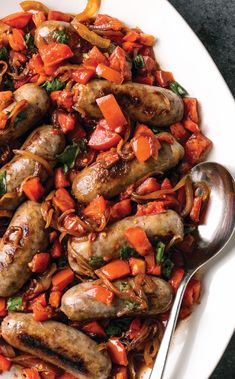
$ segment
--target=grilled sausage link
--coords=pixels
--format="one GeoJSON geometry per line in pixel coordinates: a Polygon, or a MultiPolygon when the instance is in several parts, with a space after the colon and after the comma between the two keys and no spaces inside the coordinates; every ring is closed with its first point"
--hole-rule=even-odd
{"type": "Polygon", "coordinates": [[[0,144],[4,144],[16,139],[34,127],[43,117],[49,110],[50,102],[49,98],[45,90],[35,84],[29,83],[24,85],[19,88],[14,92],[14,96],[15,102],[13,103],[2,111],[7,114],[12,111],[17,103],[22,100],[27,100],[28,104],[24,111],[24,117],[20,120],[12,125],[0,131],[0,144]]]}
{"type": "Polygon", "coordinates": [[[136,226],[142,227],[150,239],[156,236],[163,237],[174,235],[178,237],[181,241],[183,238],[183,224],[179,215],[174,210],[168,210],[164,213],[144,216],[131,216],[116,222],[106,229],[103,233],[99,233],[97,237],[94,241],[90,241],[88,237],[76,238],[78,237],[70,237],[68,244],[68,258],[71,268],[76,272],[82,274],[79,270],[79,256],[87,260],[91,257],[101,257],[107,260],[116,259],[120,257],[120,248],[126,244],[126,240],[124,235],[125,229],[136,226]]]}
{"type": "MultiPolygon", "coordinates": [[[[35,130],[27,139],[21,148],[21,149],[41,157],[53,168],[55,161],[56,155],[63,151],[65,144],[65,140],[63,135],[54,133],[53,126],[49,125],[45,125],[35,130]]],[[[24,179],[30,176],[39,176],[43,183],[48,178],[49,174],[45,167],[44,167],[37,161],[27,157],[16,155],[14,158],[0,169],[0,174],[6,172],[6,187],[7,193],[16,192],[19,188],[24,179]]],[[[23,201],[23,195],[19,195],[13,198],[3,197],[0,201],[0,209],[14,210],[23,201]]]]}
{"type": "Polygon", "coordinates": [[[0,242],[0,296],[7,297],[16,293],[28,280],[31,274],[28,264],[36,253],[40,251],[44,251],[47,247],[48,243],[48,238],[47,233],[45,230],[45,223],[41,213],[40,204],[32,201],[26,201],[16,211],[7,229],[0,242]]]}
{"type": "Polygon", "coordinates": [[[170,125],[181,120],[183,116],[183,100],[173,92],[164,88],[128,82],[120,85],[114,84],[104,80],[94,80],[85,85],[77,84],[74,86],[78,91],[78,95],[75,107],[78,111],[82,109],[86,114],[88,116],[94,118],[101,118],[102,115],[95,100],[105,95],[113,94],[117,100],[119,104],[131,118],[141,123],[145,123],[150,125],[163,127],[164,126],[170,125]]]}
{"type": "Polygon", "coordinates": [[[33,320],[32,315],[28,314],[12,313],[3,320],[1,327],[2,336],[9,344],[25,352],[32,354],[65,370],[80,379],[108,379],[111,369],[111,362],[106,352],[98,350],[98,346],[96,342],[81,332],[62,323],[54,321],[38,322],[33,320]]]}
{"type": "MultiPolygon", "coordinates": [[[[171,287],[165,280],[155,277],[150,277],[154,285],[154,290],[150,292],[148,286],[144,284],[142,287],[148,299],[148,308],[143,310],[138,309],[138,305],[136,304],[130,309],[129,304],[125,299],[121,299],[115,296],[112,304],[108,305],[91,297],[87,291],[93,288],[93,285],[97,282],[85,282],[75,286],[70,289],[63,295],[61,309],[69,319],[79,321],[86,321],[94,319],[100,319],[114,317],[118,317],[126,312],[130,315],[136,315],[152,316],[167,311],[170,307],[172,300],[172,292],[171,287]]],[[[134,278],[129,278],[118,281],[112,283],[119,289],[124,286],[129,289],[134,287],[134,278]]]]}
{"type": "Polygon", "coordinates": [[[164,142],[161,143],[161,148],[159,151],[158,159],[150,158],[145,163],[140,163],[135,159],[128,161],[120,160],[112,166],[107,167],[107,164],[103,161],[99,161],[83,170],[75,176],[72,186],[73,192],[78,201],[88,203],[94,199],[98,195],[102,195],[108,199],[114,197],[124,190],[127,186],[135,183],[142,178],[153,173],[162,173],[177,165],[179,161],[183,158],[184,150],[182,146],[174,139],[174,143],[170,145],[164,142]]]}

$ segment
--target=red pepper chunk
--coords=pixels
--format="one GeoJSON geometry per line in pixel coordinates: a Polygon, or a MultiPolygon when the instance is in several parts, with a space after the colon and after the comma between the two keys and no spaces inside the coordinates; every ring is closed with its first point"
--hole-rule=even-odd
{"type": "Polygon", "coordinates": [[[107,305],[110,305],[112,302],[114,297],[114,293],[108,289],[99,285],[92,285],[92,287],[87,290],[86,293],[89,296],[95,298],[98,302],[102,302],[107,305]]]}
{"type": "Polygon", "coordinates": [[[2,355],[0,355],[0,373],[2,373],[6,371],[9,371],[11,367],[12,363],[9,359],[6,358],[2,355]]]}
{"type": "Polygon", "coordinates": [[[66,268],[56,273],[52,278],[53,291],[54,290],[63,291],[65,287],[72,283],[74,279],[74,275],[73,271],[69,268],[66,268]]]}
{"type": "Polygon", "coordinates": [[[120,84],[122,83],[124,79],[122,75],[117,71],[101,63],[96,67],[96,73],[98,76],[103,78],[107,80],[116,84],[120,84]]]}
{"type": "Polygon", "coordinates": [[[33,368],[24,368],[22,371],[23,375],[27,378],[25,379],[41,379],[40,376],[40,375],[37,369],[33,368]]]}
{"type": "Polygon", "coordinates": [[[0,317],[5,317],[7,313],[7,311],[6,298],[0,297],[0,317]]]}
{"type": "Polygon", "coordinates": [[[78,83],[83,84],[87,84],[90,79],[94,76],[95,72],[94,70],[87,68],[81,68],[83,69],[79,69],[73,72],[72,75],[73,80],[74,80],[78,83]]]}
{"type": "Polygon", "coordinates": [[[139,204],[137,205],[137,209],[136,216],[141,216],[155,214],[162,213],[166,211],[165,206],[163,201],[155,201],[145,204],[141,205],[139,204]]]}
{"type": "Polygon", "coordinates": [[[97,103],[111,130],[115,130],[115,129],[120,127],[126,125],[127,123],[126,119],[123,113],[114,96],[115,95],[109,94],[111,95],[104,96],[96,100],[97,103]]]}
{"type": "Polygon", "coordinates": [[[44,193],[44,189],[38,177],[33,177],[25,182],[22,187],[22,189],[25,194],[30,200],[38,202],[40,200],[44,193]]]}
{"type": "Polygon", "coordinates": [[[117,145],[121,139],[121,137],[116,133],[112,131],[106,129],[99,125],[98,124],[95,130],[92,134],[88,143],[89,144],[87,145],[95,150],[108,150],[113,147],[117,146],[117,145]]]}
{"type": "Polygon", "coordinates": [[[67,134],[75,129],[76,119],[74,115],[72,114],[66,113],[65,111],[61,110],[57,110],[57,118],[59,125],[61,129],[64,134],[67,134]]]}
{"type": "Polygon", "coordinates": [[[39,51],[40,54],[45,66],[50,66],[58,64],[65,60],[70,58],[74,55],[72,51],[68,45],[64,44],[57,43],[53,43],[48,45],[47,45],[40,48],[39,51]]]}
{"type": "Polygon", "coordinates": [[[190,118],[194,123],[198,124],[199,122],[198,107],[198,103],[196,98],[185,97],[183,99],[185,110],[184,115],[185,113],[185,118],[190,118]]]}
{"type": "Polygon", "coordinates": [[[56,206],[63,212],[70,209],[74,209],[76,205],[75,202],[67,190],[63,188],[59,188],[55,193],[53,197],[53,202],[55,206],[56,206]]]}
{"type": "Polygon", "coordinates": [[[50,260],[50,255],[47,253],[38,253],[36,254],[35,254],[32,260],[29,264],[29,266],[32,272],[36,273],[40,273],[44,272],[47,268],[50,260]]]}
{"type": "Polygon", "coordinates": [[[84,325],[82,328],[83,331],[93,336],[103,337],[107,337],[107,336],[104,330],[97,321],[93,321],[84,325]]]}
{"type": "Polygon", "coordinates": [[[60,168],[55,169],[55,174],[54,179],[55,189],[62,188],[70,186],[70,182],[67,178],[67,176],[64,172],[63,168],[60,167],[60,168]]]}
{"type": "Polygon", "coordinates": [[[134,138],[131,142],[132,147],[134,152],[137,159],[140,163],[143,163],[150,158],[153,154],[153,142],[152,137],[151,137],[147,135],[141,135],[139,136],[134,138]]]}
{"type": "Polygon", "coordinates": [[[61,257],[62,253],[62,245],[60,241],[58,240],[60,239],[55,239],[55,241],[53,243],[51,250],[51,255],[53,258],[57,258],[61,257]]]}
{"type": "Polygon", "coordinates": [[[61,297],[62,295],[61,291],[52,291],[50,294],[49,300],[49,304],[54,308],[59,308],[60,304],[61,297]]]}
{"type": "Polygon", "coordinates": [[[136,249],[136,250],[139,254],[144,256],[151,253],[153,250],[152,245],[151,245],[145,232],[142,228],[137,226],[138,227],[132,227],[125,230],[124,234],[127,240],[132,247],[136,249]]]}
{"type": "Polygon", "coordinates": [[[185,145],[185,156],[186,160],[188,163],[193,165],[203,160],[208,152],[209,152],[212,146],[212,141],[203,135],[203,134],[199,133],[197,134],[193,134],[188,140],[185,145]]]}
{"type": "Polygon", "coordinates": [[[14,28],[21,29],[22,29],[28,24],[32,17],[32,13],[26,12],[19,12],[12,14],[3,18],[1,21],[10,26],[14,28]]]}
{"type": "Polygon", "coordinates": [[[183,123],[177,122],[179,123],[172,124],[170,127],[171,134],[178,140],[181,142],[182,142],[186,141],[189,137],[190,135],[188,131],[186,130],[182,124],[183,123]]]}
{"type": "Polygon", "coordinates": [[[199,302],[199,300],[201,292],[201,284],[199,280],[193,278],[193,279],[190,280],[186,288],[183,299],[183,305],[186,306],[190,307],[195,304],[199,302]]]}
{"type": "Polygon", "coordinates": [[[130,214],[131,214],[132,209],[131,204],[131,200],[129,199],[124,199],[117,203],[112,206],[110,210],[110,216],[112,220],[117,220],[121,219],[130,214]]]}
{"type": "Polygon", "coordinates": [[[71,16],[68,14],[61,12],[57,11],[49,10],[48,15],[48,20],[54,20],[59,21],[70,22],[71,20],[71,16]]]}
{"type": "Polygon", "coordinates": [[[129,259],[129,264],[131,271],[131,275],[135,276],[139,274],[145,274],[146,272],[146,265],[145,261],[141,259],[135,258],[134,259],[133,257],[129,259]]]}
{"type": "Polygon", "coordinates": [[[100,269],[102,272],[110,281],[115,280],[121,278],[130,274],[130,268],[127,262],[122,260],[115,260],[111,262],[104,266],[100,269]]]}
{"type": "Polygon", "coordinates": [[[148,178],[142,183],[137,187],[136,192],[139,195],[144,195],[160,190],[161,186],[160,185],[157,181],[156,178],[151,177],[149,178],[148,178]]]}
{"type": "Polygon", "coordinates": [[[112,361],[116,364],[126,366],[128,365],[128,362],[126,350],[124,345],[120,342],[119,338],[113,337],[114,338],[110,338],[107,344],[107,349],[112,361]]]}
{"type": "Polygon", "coordinates": [[[115,371],[113,378],[114,379],[127,379],[129,378],[128,373],[128,369],[125,367],[118,367],[115,371]]]}
{"type": "Polygon", "coordinates": [[[193,201],[193,205],[191,210],[190,213],[190,217],[193,222],[199,222],[200,220],[200,213],[202,205],[202,198],[200,197],[195,197],[193,201]]]}
{"type": "Polygon", "coordinates": [[[129,329],[127,333],[129,338],[132,340],[132,339],[136,339],[139,335],[141,327],[141,323],[140,319],[134,319],[131,323],[129,329]]]}
{"type": "Polygon", "coordinates": [[[95,221],[100,220],[100,218],[105,212],[107,208],[108,204],[107,200],[105,200],[103,196],[98,196],[97,198],[93,199],[89,205],[83,210],[83,213],[86,217],[94,219],[95,221]]]}
{"type": "Polygon", "coordinates": [[[49,306],[46,307],[42,306],[40,302],[35,302],[32,306],[33,314],[33,318],[35,321],[39,321],[41,322],[49,320],[52,316],[52,308],[49,306]]]}
{"type": "Polygon", "coordinates": [[[161,87],[167,87],[169,84],[169,82],[174,81],[174,77],[172,73],[170,72],[159,70],[157,71],[156,72],[156,79],[158,83],[161,87]]]}
{"type": "Polygon", "coordinates": [[[175,271],[174,269],[169,280],[169,283],[172,287],[174,291],[175,292],[176,292],[183,278],[185,272],[184,269],[180,268],[177,268],[175,271]]]}

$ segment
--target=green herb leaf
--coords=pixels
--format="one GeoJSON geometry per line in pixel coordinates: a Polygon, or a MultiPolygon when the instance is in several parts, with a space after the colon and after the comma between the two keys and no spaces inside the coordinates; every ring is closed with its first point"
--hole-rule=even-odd
{"type": "Polygon", "coordinates": [[[118,287],[121,292],[122,292],[130,288],[129,284],[126,282],[120,282],[122,283],[118,283],[118,287]]]}
{"type": "Polygon", "coordinates": [[[74,167],[75,162],[78,155],[86,150],[86,145],[84,140],[76,140],[78,141],[73,141],[72,145],[68,145],[63,152],[59,155],[57,155],[57,160],[64,165],[64,170],[66,173],[69,169],[74,167]]]}
{"type": "Polygon", "coordinates": [[[51,81],[47,81],[42,85],[42,89],[43,87],[47,92],[51,92],[61,90],[65,88],[66,84],[67,83],[62,82],[58,79],[57,78],[51,81]]]}
{"type": "Polygon", "coordinates": [[[7,300],[7,309],[10,311],[21,311],[23,308],[23,304],[22,297],[12,297],[7,300]]]}
{"type": "Polygon", "coordinates": [[[23,111],[19,112],[19,113],[16,117],[14,123],[15,125],[19,122],[25,119],[26,117],[26,112],[24,111],[23,111]]]}
{"type": "Polygon", "coordinates": [[[126,306],[129,310],[134,310],[139,308],[139,304],[133,301],[127,299],[125,300],[124,301],[124,302],[126,306]]]}
{"type": "Polygon", "coordinates": [[[6,179],[6,171],[4,171],[0,173],[0,194],[1,196],[5,194],[7,192],[6,179]]]}
{"type": "Polygon", "coordinates": [[[156,249],[156,260],[158,265],[161,264],[164,258],[163,259],[165,248],[166,245],[162,242],[160,240],[157,244],[156,249]]]}
{"type": "Polygon", "coordinates": [[[179,83],[178,83],[174,81],[171,81],[169,84],[169,88],[175,93],[179,96],[183,97],[189,94],[188,93],[179,83]]]}
{"type": "Polygon", "coordinates": [[[4,89],[5,90],[7,90],[14,91],[15,87],[14,89],[14,84],[12,79],[7,76],[3,83],[4,89]]]}
{"type": "Polygon", "coordinates": [[[34,43],[34,39],[32,35],[30,33],[26,33],[24,37],[25,42],[28,50],[32,51],[32,52],[36,51],[36,47],[34,43]]]}
{"type": "Polygon", "coordinates": [[[6,47],[2,47],[1,49],[0,47],[0,60],[6,61],[8,58],[8,51],[6,47]]]}
{"type": "Polygon", "coordinates": [[[173,268],[174,267],[174,263],[169,259],[165,259],[162,265],[162,275],[167,279],[169,279],[173,268]]]}
{"type": "Polygon", "coordinates": [[[66,29],[61,29],[63,30],[55,30],[53,33],[53,39],[59,43],[63,44],[67,44],[68,42],[68,36],[65,30],[66,29]]]}
{"type": "Polygon", "coordinates": [[[134,249],[127,245],[123,246],[122,246],[120,250],[120,257],[122,260],[126,260],[129,259],[129,258],[135,256],[133,257],[138,257],[138,255],[135,249],[134,249]]]}
{"type": "Polygon", "coordinates": [[[108,326],[105,330],[106,334],[111,337],[112,336],[119,336],[124,332],[126,332],[129,328],[130,325],[133,320],[133,318],[129,317],[128,318],[124,318],[115,320],[111,320],[108,326]]]}
{"type": "Polygon", "coordinates": [[[139,54],[134,58],[133,62],[133,66],[135,70],[137,70],[141,69],[145,67],[145,63],[142,55],[140,54],[139,54]]]}
{"type": "Polygon", "coordinates": [[[92,256],[91,256],[88,261],[89,265],[93,267],[93,268],[97,268],[101,267],[104,263],[104,261],[102,257],[92,256]]]}

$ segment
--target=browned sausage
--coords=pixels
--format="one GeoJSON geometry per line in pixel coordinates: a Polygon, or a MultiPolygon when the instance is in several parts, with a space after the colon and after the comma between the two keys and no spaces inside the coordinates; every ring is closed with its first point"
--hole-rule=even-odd
{"type": "Polygon", "coordinates": [[[45,230],[45,224],[41,212],[40,204],[32,201],[26,201],[16,211],[5,233],[0,242],[0,296],[7,297],[16,293],[28,280],[31,274],[28,264],[36,253],[47,248],[48,242],[47,232],[45,230]]]}
{"type": "Polygon", "coordinates": [[[100,161],[84,169],[79,173],[78,173],[73,182],[72,189],[74,194],[78,201],[88,203],[94,199],[98,195],[102,195],[108,199],[114,197],[124,190],[128,185],[133,184],[142,178],[154,172],[157,173],[164,172],[177,165],[179,161],[183,158],[184,150],[182,146],[174,139],[174,143],[172,145],[162,142],[162,146],[159,152],[158,159],[150,158],[145,163],[140,163],[135,159],[128,161],[120,160],[112,166],[107,167],[107,165],[104,161],[100,161]]]}
{"type": "Polygon", "coordinates": [[[86,114],[88,116],[94,118],[101,118],[102,115],[95,100],[105,95],[113,94],[117,100],[119,104],[126,112],[130,117],[139,122],[161,127],[170,125],[181,120],[183,116],[183,110],[184,108],[182,99],[173,92],[164,88],[129,82],[120,85],[114,84],[104,80],[94,80],[85,85],[77,84],[74,86],[78,91],[78,95],[75,107],[78,111],[82,109],[86,114]]]}
{"type": "MultiPolygon", "coordinates": [[[[121,299],[115,296],[113,302],[108,305],[91,297],[86,291],[92,288],[96,282],[85,282],[77,285],[68,290],[62,297],[62,301],[61,310],[66,314],[69,319],[79,321],[85,321],[95,319],[100,319],[114,317],[118,317],[126,312],[130,315],[138,315],[153,316],[168,310],[172,301],[172,292],[171,287],[165,280],[155,277],[150,277],[155,285],[154,291],[149,292],[148,286],[143,285],[143,289],[148,299],[149,304],[147,309],[143,310],[138,309],[138,303],[134,304],[130,309],[130,303],[123,299],[121,299]]],[[[134,285],[134,278],[127,278],[113,283],[119,290],[121,285],[132,289],[134,285]]]]}
{"type": "Polygon", "coordinates": [[[80,379],[108,379],[111,369],[111,363],[110,359],[105,351],[99,351],[97,343],[81,332],[60,322],[52,321],[40,322],[34,321],[31,314],[12,313],[3,320],[1,327],[2,336],[9,344],[25,352],[32,354],[65,370],[80,379]]]}
{"type": "Polygon", "coordinates": [[[68,258],[71,268],[76,272],[82,274],[79,270],[79,256],[89,261],[89,257],[99,257],[108,260],[116,259],[120,257],[120,248],[126,244],[126,240],[123,232],[128,228],[136,226],[139,226],[144,229],[147,235],[150,239],[154,237],[178,236],[179,240],[183,240],[183,224],[179,215],[174,210],[168,210],[164,213],[144,216],[130,216],[114,223],[103,232],[99,233],[96,239],[92,241],[87,237],[78,238],[76,237],[70,237],[68,245],[68,258]]]}

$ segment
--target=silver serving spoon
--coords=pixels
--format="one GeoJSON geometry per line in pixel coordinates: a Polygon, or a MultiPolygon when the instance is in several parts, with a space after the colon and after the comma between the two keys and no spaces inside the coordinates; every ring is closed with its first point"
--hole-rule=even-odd
{"type": "Polygon", "coordinates": [[[220,164],[211,162],[203,162],[194,167],[189,174],[193,182],[206,182],[210,190],[210,197],[205,217],[202,224],[198,228],[198,238],[197,245],[193,253],[187,256],[186,267],[185,274],[177,291],[174,302],[172,307],[167,325],[153,369],[149,379],[162,379],[169,349],[172,337],[175,329],[182,300],[187,284],[192,276],[209,261],[219,254],[223,253],[222,249],[226,245],[233,233],[235,224],[235,186],[234,181],[230,173],[220,164]]]}

